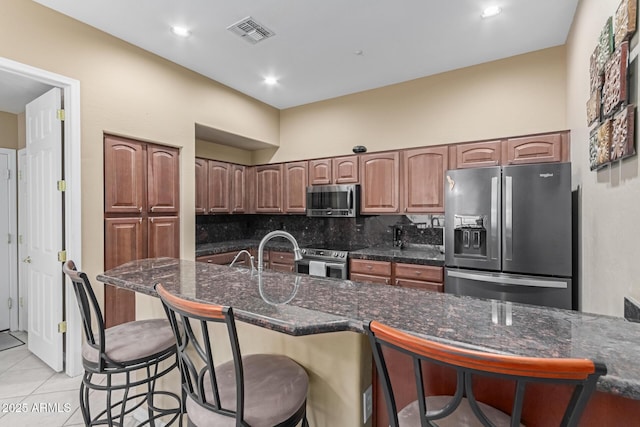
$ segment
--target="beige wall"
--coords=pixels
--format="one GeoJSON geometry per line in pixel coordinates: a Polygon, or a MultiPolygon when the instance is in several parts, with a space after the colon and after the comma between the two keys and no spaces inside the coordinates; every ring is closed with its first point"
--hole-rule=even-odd
{"type": "Polygon", "coordinates": [[[615,315],[623,315],[623,298],[628,295],[640,300],[640,264],[638,260],[638,239],[640,235],[640,186],[638,156],[595,172],[589,170],[588,140],[589,130],[587,126],[585,105],[589,95],[589,59],[594,49],[601,30],[607,18],[615,13],[620,0],[581,0],[578,8],[567,44],[567,113],[568,125],[572,133],[572,147],[573,185],[582,187],[581,218],[581,244],[582,308],[587,311],[615,315]]]}
{"type": "Polygon", "coordinates": [[[237,148],[226,145],[219,144],[208,141],[196,140],[195,147],[195,153],[196,157],[206,158],[245,165],[252,165],[252,152],[247,150],[237,148]]]}
{"type": "Polygon", "coordinates": [[[6,112],[0,112],[0,148],[15,149],[19,148],[18,116],[14,114],[6,112]]]}
{"type": "MultiPolygon", "coordinates": [[[[104,131],[181,148],[181,256],[193,259],[195,243],[194,188],[195,122],[277,146],[279,138],[279,111],[201,76],[30,1],[18,0],[3,0],[0,26],[0,56],[79,80],[81,87],[82,166],[82,185],[84,189],[103,188],[103,158],[102,137],[104,131]]],[[[92,277],[103,270],[103,193],[99,191],[84,191],[82,199],[83,241],[83,262],[81,267],[92,277]]]]}
{"type": "Polygon", "coordinates": [[[566,129],[566,94],[565,47],[556,47],[531,53],[342,97],[281,111],[281,126],[280,149],[274,154],[271,149],[257,154],[256,161],[260,163],[349,154],[354,145],[364,145],[371,151],[459,142],[566,129]]]}

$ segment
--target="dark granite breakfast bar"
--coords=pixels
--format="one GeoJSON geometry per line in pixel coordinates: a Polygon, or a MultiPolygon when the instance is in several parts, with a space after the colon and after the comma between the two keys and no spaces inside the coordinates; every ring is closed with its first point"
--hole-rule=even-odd
{"type": "Polygon", "coordinates": [[[640,402],[640,364],[636,361],[640,346],[640,324],[613,317],[556,309],[504,303],[396,287],[265,271],[260,281],[248,268],[237,268],[166,258],[157,258],[130,262],[98,276],[99,281],[154,296],[153,285],[161,282],[171,292],[191,300],[233,306],[237,320],[290,335],[299,336],[342,331],[363,332],[363,322],[375,319],[411,333],[475,349],[533,357],[566,357],[589,358],[605,363],[609,372],[599,380],[598,391],[640,402]]]}

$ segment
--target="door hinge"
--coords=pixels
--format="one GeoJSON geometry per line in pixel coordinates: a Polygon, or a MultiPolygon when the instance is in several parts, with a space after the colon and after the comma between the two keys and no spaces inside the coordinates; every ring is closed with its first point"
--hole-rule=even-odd
{"type": "Polygon", "coordinates": [[[18,242],[19,244],[23,244],[23,235],[19,235],[18,238],[18,242]]]}
{"type": "Polygon", "coordinates": [[[18,178],[19,180],[23,180],[23,171],[21,170],[19,171],[18,172],[18,178]]]}
{"type": "Polygon", "coordinates": [[[64,180],[60,180],[58,181],[57,182],[57,189],[62,192],[66,191],[66,181],[64,180]]]}
{"type": "Polygon", "coordinates": [[[58,333],[66,333],[67,331],[67,322],[65,321],[61,321],[63,322],[58,323],[58,333]]]}
{"type": "Polygon", "coordinates": [[[19,300],[19,305],[21,308],[24,307],[24,297],[20,297],[19,300]]]}
{"type": "Polygon", "coordinates": [[[9,232],[8,237],[8,242],[6,243],[11,244],[12,244],[12,236],[9,232]]]}
{"type": "Polygon", "coordinates": [[[58,120],[63,121],[65,120],[65,110],[63,109],[58,109],[56,112],[56,116],[58,120]]]}
{"type": "Polygon", "coordinates": [[[66,250],[63,250],[58,252],[58,261],[61,262],[66,262],[67,260],[66,250]]]}
{"type": "Polygon", "coordinates": [[[12,298],[8,298],[8,308],[11,309],[12,309],[13,301],[12,303],[12,298]]]}
{"type": "Polygon", "coordinates": [[[6,171],[6,176],[7,180],[11,180],[11,171],[12,170],[8,169],[6,171]]]}

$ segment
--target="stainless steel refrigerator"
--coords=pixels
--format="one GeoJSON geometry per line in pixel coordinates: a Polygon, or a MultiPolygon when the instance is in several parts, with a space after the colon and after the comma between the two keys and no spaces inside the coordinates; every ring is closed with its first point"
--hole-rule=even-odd
{"type": "Polygon", "coordinates": [[[500,300],[572,309],[572,286],[571,163],[547,163],[541,164],[450,170],[445,173],[445,292],[500,300]]]}

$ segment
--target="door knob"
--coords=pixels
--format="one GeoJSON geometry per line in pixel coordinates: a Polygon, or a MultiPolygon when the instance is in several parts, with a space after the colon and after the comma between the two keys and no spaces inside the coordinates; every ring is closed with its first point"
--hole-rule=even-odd
{"type": "Polygon", "coordinates": [[[28,256],[22,261],[25,263],[31,263],[31,259],[30,256],[28,256]]]}

